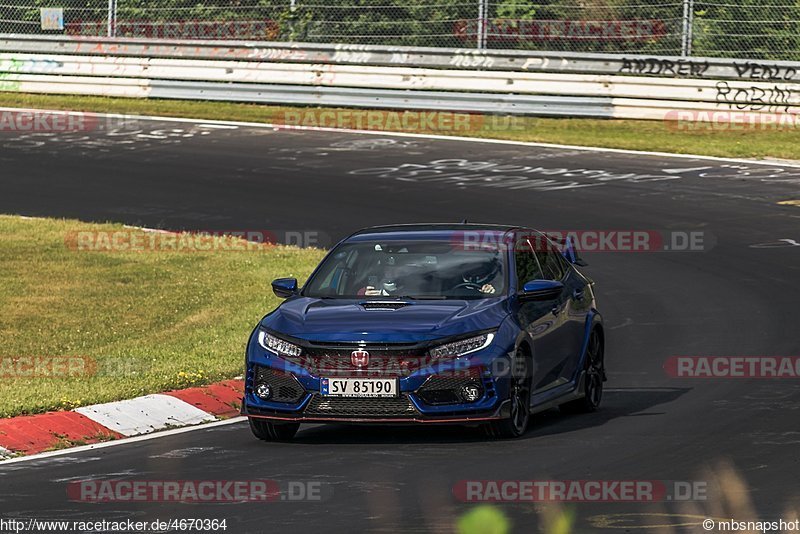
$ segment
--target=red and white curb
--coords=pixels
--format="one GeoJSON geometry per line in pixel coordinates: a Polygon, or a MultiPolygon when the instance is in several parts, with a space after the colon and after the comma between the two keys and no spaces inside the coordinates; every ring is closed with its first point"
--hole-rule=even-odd
{"type": "Polygon", "coordinates": [[[244,384],[241,380],[229,380],[207,386],[185,389],[103,404],[81,407],[71,411],[55,412],[4,419],[0,419],[0,460],[22,455],[36,454],[40,452],[148,434],[163,430],[209,423],[238,416],[244,384]]]}
{"type": "Polygon", "coordinates": [[[181,400],[170,396],[155,394],[128,400],[79,408],[74,411],[83,415],[106,428],[128,437],[164,429],[172,426],[179,427],[192,425],[215,421],[216,417],[181,400]]]}

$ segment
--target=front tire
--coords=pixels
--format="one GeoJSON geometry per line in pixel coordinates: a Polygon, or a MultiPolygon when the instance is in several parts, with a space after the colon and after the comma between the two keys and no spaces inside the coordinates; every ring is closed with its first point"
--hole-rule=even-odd
{"type": "Polygon", "coordinates": [[[266,441],[287,442],[292,440],[299,429],[300,423],[272,423],[262,419],[254,418],[248,418],[251,431],[255,437],[261,440],[266,441]]]}
{"type": "Polygon", "coordinates": [[[587,348],[587,355],[584,369],[585,373],[583,397],[566,403],[560,406],[561,412],[573,414],[595,412],[601,404],[603,393],[603,383],[606,379],[604,363],[604,346],[602,336],[597,328],[592,330],[587,348]]]}
{"type": "Polygon", "coordinates": [[[512,361],[512,371],[509,401],[511,405],[509,418],[490,423],[487,429],[491,436],[502,439],[513,439],[524,435],[527,430],[530,421],[531,413],[530,405],[531,401],[532,367],[530,359],[523,349],[518,349],[512,361]]]}

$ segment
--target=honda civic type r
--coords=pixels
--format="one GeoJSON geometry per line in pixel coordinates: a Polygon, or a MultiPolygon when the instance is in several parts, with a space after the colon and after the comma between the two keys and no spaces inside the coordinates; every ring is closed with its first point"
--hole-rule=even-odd
{"type": "Polygon", "coordinates": [[[596,307],[592,281],[577,269],[583,265],[570,241],[555,244],[539,231],[520,227],[466,224],[450,224],[380,226],[357,232],[333,247],[300,290],[296,279],[282,278],[271,283],[274,293],[287,300],[261,320],[250,337],[246,353],[246,383],[242,409],[255,436],[264,440],[291,440],[303,422],[454,424],[483,425],[493,437],[511,438],[523,435],[533,413],[558,406],[566,412],[593,411],[600,405],[605,378],[603,321],[596,307]]]}

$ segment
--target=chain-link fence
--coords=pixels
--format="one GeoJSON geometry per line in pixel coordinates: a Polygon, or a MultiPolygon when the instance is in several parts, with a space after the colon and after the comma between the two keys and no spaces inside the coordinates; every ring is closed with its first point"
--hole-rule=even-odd
{"type": "Polygon", "coordinates": [[[800,1],[778,0],[666,0],[660,1],[630,0],[537,1],[515,0],[330,0],[326,3],[313,0],[0,0],[0,32],[181,39],[227,39],[499,49],[707,56],[800,60],[800,1]]]}

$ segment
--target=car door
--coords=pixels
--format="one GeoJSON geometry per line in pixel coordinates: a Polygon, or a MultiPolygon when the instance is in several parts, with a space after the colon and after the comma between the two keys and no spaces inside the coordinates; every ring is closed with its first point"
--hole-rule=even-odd
{"type": "Polygon", "coordinates": [[[587,281],[563,257],[559,250],[550,241],[544,241],[542,246],[537,248],[536,253],[542,266],[545,275],[551,279],[561,281],[564,285],[564,290],[558,301],[558,313],[560,325],[559,350],[561,360],[552,370],[557,373],[556,382],[563,383],[569,381],[575,376],[581,357],[585,333],[586,320],[591,307],[591,296],[587,281]]]}
{"type": "MultiPolygon", "coordinates": [[[[533,379],[533,392],[543,391],[559,384],[560,363],[563,359],[562,339],[564,326],[563,315],[558,309],[561,298],[537,300],[526,299],[520,296],[516,312],[518,323],[530,335],[534,346],[533,379]]],[[[518,292],[520,293],[525,283],[533,280],[546,278],[536,254],[527,238],[520,238],[515,243],[515,265],[518,292]]]]}

